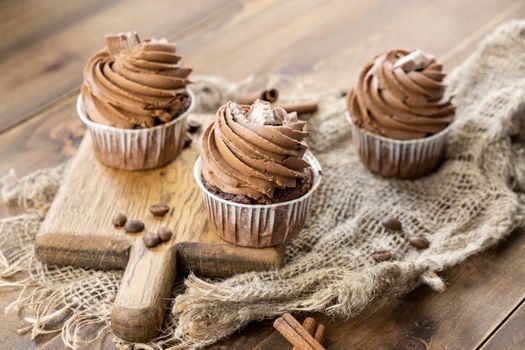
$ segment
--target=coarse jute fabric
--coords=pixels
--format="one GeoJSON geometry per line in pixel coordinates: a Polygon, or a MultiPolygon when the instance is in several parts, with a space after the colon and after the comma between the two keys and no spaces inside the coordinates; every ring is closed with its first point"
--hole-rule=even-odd
{"type": "MultiPolygon", "coordinates": [[[[214,342],[241,328],[252,320],[275,317],[285,312],[317,311],[344,317],[353,317],[375,301],[405,293],[424,283],[439,291],[445,290],[445,284],[436,273],[493,245],[524,224],[525,148],[519,137],[525,121],[525,21],[512,21],[501,26],[485,39],[475,53],[449,76],[449,92],[454,94],[457,111],[445,162],[435,174],[416,181],[387,180],[374,176],[359,162],[352,144],[350,127],[344,119],[345,99],[330,93],[319,93],[320,109],[309,121],[310,145],[324,168],[323,183],[313,198],[311,213],[301,234],[287,245],[285,267],[272,271],[241,274],[227,279],[202,279],[192,275],[174,289],[174,304],[167,317],[162,335],[149,343],[133,345],[116,339],[118,347],[139,349],[176,348],[198,348],[214,342]],[[409,245],[405,237],[413,234],[424,235],[430,242],[430,248],[420,251],[409,245]],[[403,224],[403,232],[388,231],[380,223],[385,216],[396,216],[403,224]],[[376,250],[388,250],[394,256],[391,261],[376,263],[370,256],[376,250]]],[[[2,179],[4,200],[24,206],[26,213],[0,220],[0,288],[22,288],[19,298],[7,307],[7,312],[19,312],[28,324],[22,331],[31,331],[34,338],[42,333],[60,332],[66,345],[77,347],[97,337],[99,333],[83,334],[86,325],[96,325],[101,334],[109,325],[110,310],[122,275],[121,271],[106,272],[68,267],[45,266],[35,260],[33,252],[34,238],[63,177],[64,165],[54,169],[38,171],[21,179],[11,173],[2,179]]],[[[202,77],[193,85],[202,111],[209,111],[241,92],[241,86],[213,77],[202,77]]]]}

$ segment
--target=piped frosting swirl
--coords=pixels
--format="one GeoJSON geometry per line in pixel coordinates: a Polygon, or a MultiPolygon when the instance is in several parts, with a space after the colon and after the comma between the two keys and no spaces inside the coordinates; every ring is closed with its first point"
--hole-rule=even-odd
{"type": "Polygon", "coordinates": [[[235,195],[243,195],[260,202],[272,198],[276,189],[283,189],[296,186],[298,180],[303,179],[305,175],[304,170],[310,166],[303,158],[307,146],[304,140],[308,133],[304,130],[305,122],[298,120],[296,113],[288,113],[282,108],[274,107],[268,102],[257,100],[251,107],[247,105],[239,105],[233,102],[229,102],[219,108],[216,119],[204,132],[202,143],[202,176],[207,183],[218,188],[223,192],[235,195]]]}
{"type": "Polygon", "coordinates": [[[126,33],[115,36],[106,37],[107,46],[92,56],[87,63],[84,69],[84,82],[82,86],[83,101],[88,117],[95,122],[120,128],[146,128],[168,122],[184,112],[190,105],[190,98],[185,88],[190,82],[187,78],[190,73],[191,69],[181,67],[179,63],[181,57],[176,52],[176,47],[165,40],[150,39],[141,41],[136,34],[126,33]]]}
{"type": "Polygon", "coordinates": [[[442,65],[437,63],[433,57],[418,50],[410,52],[405,50],[393,50],[377,56],[371,61],[366,63],[360,72],[356,87],[349,92],[347,101],[349,110],[353,123],[362,129],[378,135],[401,140],[423,138],[439,132],[447,127],[452,121],[455,110],[450,98],[445,95],[445,86],[443,82],[445,75],[442,71],[442,65]]]}

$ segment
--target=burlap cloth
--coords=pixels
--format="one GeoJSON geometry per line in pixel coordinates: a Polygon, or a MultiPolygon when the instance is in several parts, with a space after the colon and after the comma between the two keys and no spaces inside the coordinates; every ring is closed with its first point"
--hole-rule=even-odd
{"type": "MultiPolygon", "coordinates": [[[[324,168],[324,181],[314,198],[305,230],[287,246],[285,267],[274,271],[243,274],[223,280],[204,280],[191,275],[174,289],[174,305],[168,316],[162,336],[147,344],[135,345],[135,348],[196,348],[215,342],[256,319],[271,318],[286,312],[315,311],[346,317],[358,314],[375,300],[405,293],[424,283],[441,292],[446,286],[435,272],[458,263],[496,243],[524,222],[523,170],[525,149],[519,139],[519,132],[524,121],[525,91],[525,21],[514,21],[503,25],[485,39],[477,51],[450,75],[449,84],[458,108],[446,161],[437,173],[417,181],[387,180],[373,176],[358,161],[350,140],[350,128],[343,116],[345,105],[343,97],[328,93],[317,94],[321,101],[320,110],[310,121],[310,145],[324,168]],[[419,251],[407,244],[408,234],[422,234],[431,241],[430,249],[419,251]],[[403,222],[404,232],[388,232],[381,224],[381,219],[392,214],[403,222]],[[377,264],[370,256],[376,250],[389,250],[393,255],[393,261],[377,264]]],[[[98,325],[101,333],[109,326],[110,309],[122,275],[121,271],[104,272],[66,267],[44,266],[36,261],[33,254],[34,238],[62,179],[64,165],[54,169],[38,171],[19,180],[11,173],[2,179],[4,199],[24,206],[28,211],[23,215],[1,219],[0,224],[0,287],[5,288],[22,287],[21,295],[5,311],[20,313],[28,325],[23,331],[31,331],[33,336],[49,332],[60,332],[66,344],[75,347],[98,336],[91,334],[85,340],[81,329],[88,324],[98,325]]],[[[209,110],[240,92],[240,86],[212,77],[202,77],[195,85],[201,108],[209,110]]],[[[118,346],[130,348],[131,344],[116,340],[118,346]]]]}

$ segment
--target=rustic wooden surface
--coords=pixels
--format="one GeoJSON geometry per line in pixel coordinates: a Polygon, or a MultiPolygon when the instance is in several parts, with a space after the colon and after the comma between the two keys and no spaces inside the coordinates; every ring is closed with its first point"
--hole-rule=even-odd
{"type": "MultiPolygon", "coordinates": [[[[14,167],[21,175],[41,167],[55,165],[72,155],[84,131],[75,115],[74,101],[81,78],[81,68],[89,53],[102,45],[101,34],[126,29],[136,29],[150,36],[163,35],[178,42],[185,61],[194,66],[196,74],[216,73],[236,81],[254,73],[258,82],[271,73],[301,75],[321,87],[345,89],[352,83],[359,65],[373,54],[390,47],[417,47],[434,53],[444,61],[446,70],[450,70],[471,53],[482,37],[500,23],[513,18],[525,18],[525,3],[521,0],[404,0],[396,1],[382,0],[326,1],[322,0],[206,1],[193,2],[160,0],[141,6],[136,2],[89,1],[55,4],[59,1],[0,1],[0,25],[6,38],[0,45],[0,160],[0,174],[14,167]]],[[[496,247],[444,272],[449,288],[444,294],[437,294],[423,287],[404,297],[365,312],[354,320],[323,319],[327,324],[327,348],[332,349],[519,349],[524,347],[525,297],[525,235],[520,230],[496,247]]],[[[290,349],[282,337],[274,332],[270,323],[252,323],[244,330],[209,349],[290,349]]],[[[28,334],[20,336],[15,331],[21,324],[14,315],[1,315],[0,336],[7,349],[64,349],[60,337],[49,335],[33,341],[28,334]]],[[[99,342],[89,345],[90,349],[113,349],[110,333],[99,342]]],[[[0,309],[16,296],[15,291],[0,294],[0,309]]],[[[1,207],[1,216],[17,213],[17,209],[1,207]]]]}
{"type": "Polygon", "coordinates": [[[130,341],[145,341],[157,335],[160,329],[177,271],[188,270],[200,275],[224,277],[243,272],[272,269],[283,265],[284,258],[284,246],[261,249],[239,247],[221,240],[214,232],[209,222],[203,205],[201,192],[193,179],[193,166],[200,152],[200,143],[195,141],[191,147],[183,151],[174,162],[165,167],[144,172],[130,172],[108,168],[96,160],[90,136],[86,135],[83,140],[40,230],[35,243],[36,256],[41,261],[51,264],[100,269],[126,269],[112,311],[112,329],[120,338],[130,341]],[[142,220],[146,226],[142,233],[126,234],[124,228],[115,228],[111,220],[118,212],[127,214],[129,220],[142,220]],[[148,232],[156,232],[164,226],[174,231],[171,240],[150,249],[145,247],[141,237],[148,232]],[[167,204],[171,209],[165,217],[156,217],[149,212],[149,207],[157,203],[167,204]],[[177,259],[184,266],[177,266],[177,259]]]}

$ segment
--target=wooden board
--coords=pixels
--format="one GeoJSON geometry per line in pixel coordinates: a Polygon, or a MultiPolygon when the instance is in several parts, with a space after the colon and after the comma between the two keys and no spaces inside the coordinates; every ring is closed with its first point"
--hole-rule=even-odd
{"type": "Polygon", "coordinates": [[[218,238],[208,224],[208,219],[202,201],[202,195],[193,178],[193,166],[199,152],[198,142],[187,149],[171,164],[163,168],[145,172],[127,172],[109,168],[98,162],[93,153],[90,136],[86,135],[36,239],[36,255],[39,260],[49,264],[68,265],[99,269],[126,269],[112,312],[112,329],[118,337],[131,341],[143,341],[158,334],[177,271],[188,271],[207,276],[229,276],[236,273],[276,268],[282,265],[284,256],[284,246],[262,249],[254,249],[235,246],[218,238]],[[123,228],[113,228],[111,218],[120,211],[130,218],[145,222],[146,230],[137,234],[126,234],[123,228]],[[143,234],[148,231],[155,232],[164,225],[170,227],[174,233],[172,240],[151,249],[146,248],[142,240],[143,234]],[[172,208],[164,218],[153,217],[148,208],[154,203],[166,203],[172,208]]]}

